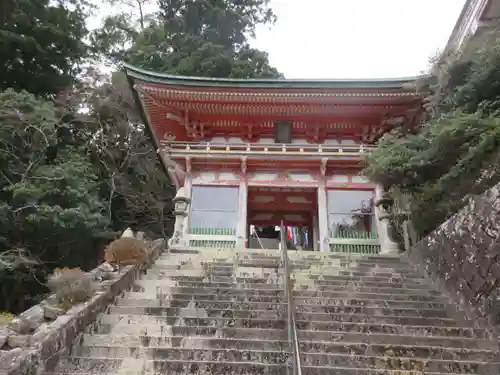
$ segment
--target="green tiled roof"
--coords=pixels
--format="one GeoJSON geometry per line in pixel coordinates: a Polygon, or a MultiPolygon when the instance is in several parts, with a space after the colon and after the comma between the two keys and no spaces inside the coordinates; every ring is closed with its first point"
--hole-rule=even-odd
{"type": "Polygon", "coordinates": [[[149,83],[191,87],[212,87],[258,89],[288,89],[321,90],[327,89],[336,90],[402,90],[404,84],[415,81],[418,77],[395,78],[385,79],[347,79],[325,80],[297,79],[239,79],[198,77],[178,76],[145,70],[123,62],[123,67],[129,78],[149,83]]]}

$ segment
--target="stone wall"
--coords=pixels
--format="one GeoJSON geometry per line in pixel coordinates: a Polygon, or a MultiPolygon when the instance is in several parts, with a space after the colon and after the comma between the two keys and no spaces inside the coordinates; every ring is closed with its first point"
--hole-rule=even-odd
{"type": "MultiPolygon", "coordinates": [[[[72,346],[78,339],[88,325],[92,323],[114,302],[115,298],[131,288],[140,275],[140,269],[136,266],[126,266],[117,271],[107,268],[108,264],[104,263],[89,273],[96,284],[94,295],[89,301],[75,305],[69,310],[65,312],[53,306],[53,295],[19,315],[5,327],[0,329],[0,375],[32,375],[45,371],[51,371],[56,364],[60,356],[67,355],[72,346]]],[[[153,262],[166,248],[166,240],[161,239],[153,241],[146,241],[149,261],[153,262]]]]}
{"type": "Polygon", "coordinates": [[[481,195],[471,198],[467,206],[444,223],[434,232],[411,248],[408,254],[411,263],[422,271],[436,285],[464,310],[469,319],[473,320],[477,327],[486,328],[493,334],[497,335],[500,330],[500,184],[481,195]]]}

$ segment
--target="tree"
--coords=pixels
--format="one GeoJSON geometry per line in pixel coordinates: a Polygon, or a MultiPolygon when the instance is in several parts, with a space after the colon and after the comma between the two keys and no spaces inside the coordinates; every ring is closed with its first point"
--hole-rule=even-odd
{"type": "Polygon", "coordinates": [[[150,17],[147,22],[142,22],[143,27],[137,32],[132,30],[131,26],[135,21],[128,20],[122,15],[114,16],[107,19],[104,27],[94,33],[92,37],[95,45],[100,45],[102,50],[113,50],[111,60],[117,63],[124,61],[143,68],[168,74],[228,78],[283,77],[276,69],[270,66],[267,53],[251,48],[248,43],[248,36],[254,35],[257,24],[271,24],[277,19],[268,5],[268,0],[236,0],[220,1],[198,0],[158,0],[159,11],[156,17],[150,17]]]}
{"type": "Polygon", "coordinates": [[[175,195],[175,189],[161,165],[150,137],[141,121],[131,93],[123,73],[114,73],[112,81],[93,91],[89,104],[91,111],[85,123],[93,127],[87,133],[93,135],[89,141],[93,165],[97,168],[101,185],[101,196],[108,206],[106,211],[116,230],[128,227],[148,232],[157,237],[166,237],[170,235],[173,220],[171,200],[175,195]]]}
{"type": "Polygon", "coordinates": [[[88,32],[85,22],[89,9],[83,0],[64,1],[36,0],[5,0],[0,7],[0,49],[2,53],[0,57],[0,90],[11,88],[18,90],[26,90],[36,95],[53,95],[71,86],[80,71],[81,64],[84,58],[88,57],[88,48],[84,41],[88,32]]]}
{"type": "Polygon", "coordinates": [[[53,104],[24,91],[18,93],[10,89],[0,93],[0,209],[2,213],[0,231],[0,253],[3,259],[10,259],[0,271],[0,283],[1,287],[0,308],[19,312],[24,306],[25,301],[16,298],[25,294],[28,300],[46,290],[41,283],[46,272],[62,264],[71,267],[91,268],[98,262],[93,241],[109,231],[109,221],[103,213],[105,207],[99,196],[99,182],[92,166],[87,157],[86,145],[75,144],[65,131],[66,125],[53,104]]]}
{"type": "Polygon", "coordinates": [[[434,69],[435,75],[428,86],[430,99],[427,104],[434,116],[421,126],[417,134],[409,134],[397,129],[386,135],[379,141],[378,148],[369,156],[365,174],[375,182],[381,183],[385,188],[397,188],[412,194],[412,220],[416,230],[420,236],[428,234],[465,204],[464,199],[471,195],[479,194],[500,181],[499,165],[500,157],[500,118],[498,118],[500,103],[498,99],[500,95],[500,51],[498,35],[494,35],[492,42],[487,44],[469,60],[454,57],[446,64],[434,69]]]}

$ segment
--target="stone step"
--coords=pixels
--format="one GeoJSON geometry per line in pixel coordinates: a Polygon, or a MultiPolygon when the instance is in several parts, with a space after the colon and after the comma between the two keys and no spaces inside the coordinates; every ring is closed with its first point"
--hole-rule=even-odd
{"type": "MultiPolygon", "coordinates": [[[[171,326],[181,325],[196,326],[206,326],[244,328],[253,328],[264,329],[268,328],[277,329],[285,329],[287,324],[285,319],[248,318],[224,318],[220,317],[204,318],[193,316],[174,316],[170,317],[149,315],[150,316],[136,315],[130,315],[126,317],[115,315],[103,315],[97,324],[95,330],[99,333],[103,334],[112,333],[140,334],[144,335],[153,334],[162,334],[162,332],[168,332],[171,326]],[[122,321],[120,324],[115,318],[119,317],[122,321]]],[[[316,323],[311,323],[313,327],[316,323]]]]}
{"type": "Polygon", "coordinates": [[[425,375],[429,372],[456,373],[481,373],[492,364],[486,360],[477,361],[472,359],[461,360],[449,359],[420,358],[411,356],[407,357],[392,355],[385,355],[381,356],[373,355],[358,355],[322,353],[307,353],[301,355],[301,361],[304,366],[317,366],[342,367],[347,368],[351,367],[368,369],[373,368],[380,368],[390,370],[410,371],[415,370],[422,371],[425,375]]]}
{"type": "MultiPolygon", "coordinates": [[[[352,300],[356,299],[363,300],[380,300],[406,302],[427,302],[444,303],[448,301],[445,297],[437,295],[436,296],[422,295],[396,294],[362,293],[344,290],[344,291],[331,293],[325,296],[294,296],[294,300],[295,304],[315,304],[320,305],[323,303],[335,303],[334,300],[343,300],[347,299],[352,300]]],[[[201,293],[186,294],[180,293],[167,293],[169,300],[207,300],[219,302],[229,301],[232,302],[266,302],[275,303],[284,302],[285,298],[283,294],[277,296],[259,295],[254,295],[251,293],[229,294],[224,295],[201,293]]],[[[143,301],[150,301],[158,297],[142,292],[130,292],[126,294],[126,299],[130,299],[137,300],[138,304],[143,301]]],[[[150,302],[143,302],[147,304],[150,302]]]]}
{"type": "MultiPolygon", "coordinates": [[[[191,261],[186,261],[185,266],[190,265],[190,262],[200,264],[202,269],[213,270],[218,270],[219,272],[226,271],[226,272],[233,271],[236,263],[233,260],[225,262],[219,262],[211,260],[206,259],[195,259],[191,261]]],[[[249,259],[243,260],[239,259],[237,263],[238,267],[259,268],[272,269],[281,268],[281,259],[249,259]]],[[[173,263],[168,259],[159,259],[154,262],[155,267],[160,268],[166,268],[179,267],[173,263]]]]}
{"type": "MultiPolygon", "coordinates": [[[[131,329],[134,333],[140,330],[151,331],[150,326],[165,329],[169,326],[177,325],[181,322],[185,325],[228,327],[257,328],[278,328],[284,326],[285,315],[280,319],[279,315],[274,318],[265,316],[248,318],[240,317],[203,317],[195,313],[172,316],[160,315],[154,315],[152,310],[150,315],[102,315],[100,321],[101,333],[107,332],[107,325],[110,329],[120,324],[120,329],[131,329]]],[[[446,327],[470,327],[473,322],[463,322],[457,323],[454,319],[444,318],[409,316],[368,315],[362,314],[332,314],[328,316],[320,314],[297,314],[296,325],[298,329],[313,329],[328,330],[337,323],[369,323],[426,326],[436,325],[446,327]],[[318,320],[311,320],[313,318],[318,320]]]]}
{"type": "MultiPolygon", "coordinates": [[[[156,266],[164,268],[165,267],[170,268],[182,266],[191,266],[195,265],[206,269],[231,270],[236,267],[263,268],[271,269],[276,268],[282,268],[282,263],[281,258],[259,258],[235,259],[231,259],[221,262],[211,259],[196,258],[179,260],[173,258],[163,257],[159,257],[155,263],[156,266]]],[[[340,270],[344,269],[363,270],[396,271],[402,271],[416,273],[415,269],[408,263],[395,262],[389,263],[361,260],[357,261],[341,260],[336,260],[324,262],[319,261],[289,260],[290,269],[295,271],[307,269],[336,269],[340,270]]]]}
{"type": "MultiPolygon", "coordinates": [[[[159,280],[168,279],[181,282],[201,282],[205,280],[213,280],[215,281],[233,283],[236,279],[236,282],[255,283],[267,283],[270,277],[243,277],[223,276],[215,278],[204,275],[185,275],[179,270],[167,271],[155,273],[150,271],[143,276],[142,280],[159,280]]],[[[319,285],[326,285],[330,283],[347,282],[362,282],[385,283],[404,283],[410,285],[427,285],[425,279],[421,278],[391,277],[375,277],[371,276],[359,277],[339,276],[312,274],[307,274],[308,278],[315,281],[319,285]]]]}
{"type": "MultiPolygon", "coordinates": [[[[131,368],[142,366],[144,367],[144,375],[165,375],[163,374],[188,375],[223,374],[240,375],[254,375],[258,374],[273,375],[288,375],[289,371],[281,365],[263,365],[248,363],[243,363],[229,364],[217,362],[201,361],[194,361],[187,364],[183,361],[167,361],[160,367],[150,369],[146,367],[154,367],[154,365],[147,365],[140,360],[133,360],[139,362],[127,366],[131,368]]],[[[367,369],[315,366],[302,366],[302,374],[305,375],[398,375],[424,375],[420,370],[410,371],[375,369],[367,369]]],[[[116,373],[110,372],[107,375],[137,375],[137,371],[129,371],[125,368],[116,373]]],[[[67,375],[70,373],[62,372],[45,372],[41,375],[67,375]]],[[[448,375],[452,373],[432,372],[426,372],[425,375],[448,375]]],[[[79,375],[97,375],[92,373],[78,372],[79,375]]],[[[461,375],[478,375],[470,373],[461,373],[461,375]]]]}
{"type": "Polygon", "coordinates": [[[323,321],[328,320],[334,315],[341,314],[355,314],[360,315],[364,314],[373,316],[382,315],[386,316],[409,317],[441,318],[448,318],[449,316],[447,311],[443,309],[434,309],[398,308],[390,308],[376,307],[356,306],[345,305],[343,306],[334,306],[326,307],[322,306],[323,311],[302,311],[305,309],[295,309],[295,313],[296,319],[301,320],[323,321]]]}
{"type": "Polygon", "coordinates": [[[321,287],[329,287],[339,285],[346,285],[351,284],[378,287],[378,286],[383,287],[388,285],[395,286],[401,288],[407,287],[410,288],[423,288],[421,287],[430,288],[421,280],[410,280],[399,278],[371,278],[367,277],[363,278],[359,278],[355,277],[351,278],[346,277],[330,278],[329,279],[325,278],[321,280],[316,277],[316,278],[308,276],[308,279],[313,281],[316,286],[321,287]]]}
{"type": "MultiPolygon", "coordinates": [[[[155,261],[153,268],[159,270],[192,269],[205,270],[214,272],[225,273],[233,272],[238,268],[256,268],[265,269],[265,272],[272,272],[283,267],[280,260],[243,260],[231,261],[220,263],[208,260],[187,260],[178,264],[169,259],[159,259],[155,261]]],[[[320,263],[315,264],[300,262],[302,263],[292,263],[289,268],[293,272],[303,272],[308,270],[318,272],[325,271],[329,274],[339,272],[389,273],[407,274],[422,277],[410,264],[379,264],[375,262],[342,262],[320,263]]]]}
{"type": "MultiPolygon", "coordinates": [[[[263,262],[274,262],[278,263],[281,262],[281,255],[279,252],[270,255],[266,255],[254,253],[240,254],[232,253],[228,253],[224,255],[212,253],[193,255],[183,258],[183,260],[190,261],[195,261],[203,263],[212,263],[216,265],[224,265],[228,263],[239,263],[260,261],[263,262]]],[[[168,254],[163,254],[156,260],[163,261],[169,261],[173,259],[176,260],[176,256],[168,254]]]]}
{"type": "MultiPolygon", "coordinates": [[[[129,364],[129,368],[144,366],[144,375],[165,375],[163,374],[188,375],[223,374],[240,375],[254,375],[258,374],[273,375],[289,375],[289,371],[281,365],[263,365],[248,363],[243,363],[229,364],[217,362],[201,361],[193,361],[187,364],[183,361],[166,361],[161,367],[157,365],[157,368],[150,369],[146,367],[154,367],[154,365],[147,365],[140,360],[133,360],[139,363],[129,364]]],[[[305,375],[398,375],[424,375],[420,370],[410,371],[375,369],[366,369],[318,366],[302,366],[302,374],[305,375]]],[[[133,371],[128,371],[126,368],[114,373],[112,372],[106,373],[109,375],[135,375],[139,372],[133,371]]],[[[62,372],[45,372],[40,375],[67,375],[70,373],[62,372]]],[[[453,373],[431,372],[426,372],[425,375],[448,375],[453,373]]],[[[97,375],[92,373],[78,372],[78,375],[97,375]]],[[[461,373],[461,375],[478,375],[470,373],[461,373]]]]}
{"type": "MultiPolygon", "coordinates": [[[[360,260],[381,263],[408,263],[398,255],[375,255],[348,253],[339,253],[333,252],[329,253],[309,252],[298,252],[294,250],[288,250],[288,256],[291,261],[298,260],[324,262],[330,260],[349,260],[353,261],[360,260]]],[[[190,250],[183,252],[186,254],[196,254],[199,256],[207,255],[214,256],[235,256],[239,258],[246,257],[281,257],[281,250],[273,249],[226,249],[222,250],[216,249],[205,249],[203,250],[190,250]]],[[[168,257],[173,253],[177,257],[180,252],[181,251],[175,250],[163,253],[160,257],[168,257]]]]}
{"type": "Polygon", "coordinates": [[[325,262],[315,262],[293,261],[288,262],[291,270],[316,269],[336,269],[371,270],[399,271],[416,272],[416,271],[409,263],[385,263],[360,260],[361,261],[336,260],[325,262]]]}
{"type": "MultiPolygon", "coordinates": [[[[396,270],[385,270],[387,271],[375,270],[345,269],[338,269],[329,267],[324,269],[316,269],[310,270],[307,274],[314,277],[319,276],[327,277],[332,276],[355,277],[363,278],[368,277],[392,278],[396,277],[410,279],[422,280],[422,276],[412,271],[396,270]]],[[[155,264],[148,270],[147,274],[162,274],[166,275],[173,274],[189,276],[190,275],[206,275],[208,274],[212,276],[233,276],[234,272],[234,266],[222,267],[207,271],[202,268],[171,266],[159,266],[155,264]]],[[[281,268],[276,271],[264,270],[264,273],[272,274],[281,273],[281,268]]],[[[303,270],[298,271],[292,271],[292,277],[297,274],[304,274],[303,270]]]]}
{"type": "MultiPolygon", "coordinates": [[[[153,314],[164,318],[174,316],[202,317],[213,318],[221,317],[239,319],[284,319],[286,314],[286,306],[282,305],[281,307],[273,310],[249,310],[243,309],[239,310],[219,309],[209,309],[192,307],[161,307],[161,314],[153,314]]],[[[325,314],[316,314],[320,316],[325,314]]],[[[147,311],[151,313],[151,310],[147,311]]]]}
{"type": "Polygon", "coordinates": [[[294,297],[306,297],[331,298],[341,293],[347,293],[353,296],[359,296],[367,294],[376,295],[382,295],[386,294],[395,296],[399,296],[403,298],[410,296],[419,297],[424,297],[429,296],[438,297],[442,295],[437,291],[431,290],[427,290],[423,288],[417,289],[413,289],[407,288],[401,289],[388,287],[382,288],[362,287],[353,286],[349,287],[330,288],[329,290],[320,291],[314,290],[294,290],[294,297]]]}
{"type": "MultiPolygon", "coordinates": [[[[159,258],[155,261],[154,265],[159,268],[176,269],[192,269],[190,268],[204,269],[233,270],[238,267],[243,268],[266,268],[268,272],[273,272],[269,269],[280,268],[284,267],[280,258],[252,259],[230,259],[222,261],[200,257],[180,260],[173,258],[159,258]]],[[[315,262],[299,262],[289,261],[290,270],[301,271],[308,268],[312,270],[349,270],[370,271],[377,270],[383,272],[395,271],[408,272],[415,274],[419,274],[409,263],[399,263],[387,264],[375,262],[353,261],[315,262]]]]}
{"type": "MultiPolygon", "coordinates": [[[[79,357],[148,358],[169,358],[172,350],[228,350],[278,352],[290,352],[290,343],[286,340],[246,340],[218,339],[198,337],[170,337],[163,343],[154,347],[150,343],[135,345],[118,345],[114,344],[100,345],[85,344],[76,349],[72,355],[79,357]]],[[[392,345],[369,344],[345,342],[305,342],[300,344],[301,355],[330,354],[339,355],[403,357],[415,357],[425,359],[433,359],[471,361],[494,361],[496,353],[492,350],[471,349],[459,348],[451,348],[439,346],[392,345]]]]}
{"type": "Polygon", "coordinates": [[[164,279],[162,280],[140,280],[136,281],[135,285],[141,288],[148,290],[154,289],[160,287],[175,287],[198,288],[204,288],[208,287],[211,288],[234,289],[282,289],[283,287],[277,283],[248,282],[242,281],[238,282],[230,281],[232,282],[212,280],[194,282],[192,281],[177,281],[164,279]]]}
{"type": "MultiPolygon", "coordinates": [[[[334,269],[329,268],[329,269],[319,271],[315,270],[310,270],[310,275],[317,276],[322,275],[323,277],[334,276],[361,277],[359,278],[370,277],[376,277],[387,278],[402,277],[406,279],[415,279],[422,280],[422,276],[414,272],[406,271],[383,271],[363,270],[353,269],[355,270],[344,269],[340,270],[334,269]]],[[[292,272],[292,276],[299,273],[300,272],[292,272]]]]}
{"type": "Polygon", "coordinates": [[[200,272],[194,273],[185,272],[185,270],[170,270],[158,272],[150,270],[140,279],[145,280],[162,280],[169,279],[175,281],[188,281],[199,282],[204,280],[208,280],[233,283],[236,279],[236,282],[255,283],[267,283],[271,279],[278,279],[282,275],[273,273],[266,277],[258,276],[237,277],[236,275],[225,276],[215,275],[200,274],[200,272]]]}
{"type": "MultiPolygon", "coordinates": [[[[355,321],[340,321],[318,322],[297,321],[297,328],[303,330],[308,330],[313,328],[317,330],[331,331],[332,337],[338,337],[339,334],[350,333],[371,334],[393,334],[404,335],[404,334],[428,336],[432,335],[446,337],[476,337],[485,339],[489,337],[483,330],[471,329],[471,323],[465,322],[458,324],[448,324],[445,326],[433,326],[434,321],[421,321],[414,325],[409,324],[403,325],[399,323],[387,323],[376,321],[361,322],[357,315],[355,321]]],[[[102,324],[105,323],[109,326],[108,330],[118,323],[120,320],[127,324],[132,324],[140,319],[148,325],[160,325],[162,330],[168,329],[167,325],[174,325],[178,323],[177,317],[170,317],[155,315],[151,315],[143,317],[142,312],[138,310],[136,314],[129,310],[123,310],[111,315],[102,315],[96,329],[103,331],[102,324]]],[[[232,324],[238,323],[237,327],[242,327],[239,321],[232,324]]],[[[197,326],[196,322],[190,325],[197,326]]],[[[321,339],[318,337],[312,339],[319,340],[321,339]]],[[[208,327],[204,322],[203,327],[208,327]]]]}
{"type": "MultiPolygon", "coordinates": [[[[366,293],[354,292],[345,290],[340,292],[333,292],[326,296],[312,296],[294,295],[294,305],[305,304],[317,304],[319,305],[325,303],[330,304],[334,304],[336,300],[342,300],[346,299],[353,300],[362,300],[377,301],[384,300],[388,302],[393,302],[425,303],[429,302],[434,303],[449,303],[448,299],[441,295],[418,294],[414,295],[410,294],[402,294],[366,293]]],[[[176,298],[180,298],[180,295],[176,295],[176,298]]]]}
{"type": "Polygon", "coordinates": [[[250,294],[258,296],[280,296],[284,294],[283,288],[276,285],[274,286],[276,287],[267,289],[232,288],[204,287],[185,287],[181,286],[171,287],[164,287],[166,288],[158,287],[157,289],[158,293],[171,295],[176,294],[201,294],[222,295],[230,295],[241,294],[246,295],[250,294]]]}
{"type": "Polygon", "coordinates": [[[148,349],[165,348],[208,348],[249,350],[274,350],[289,351],[289,344],[283,331],[279,340],[248,339],[238,339],[210,337],[203,337],[197,336],[193,337],[181,336],[160,336],[100,335],[84,335],[82,346],[78,346],[72,354],[78,356],[93,357],[134,357],[136,352],[140,357],[144,353],[137,353],[141,350],[148,349]]]}
{"type": "MultiPolygon", "coordinates": [[[[165,278],[158,280],[137,280],[136,285],[145,289],[149,289],[164,286],[168,287],[173,286],[193,288],[202,288],[206,287],[219,288],[256,289],[271,289],[282,288],[282,286],[276,282],[272,283],[254,282],[248,282],[244,280],[221,281],[208,279],[200,281],[170,280],[165,278]]],[[[373,282],[362,280],[328,281],[320,280],[306,280],[308,286],[319,291],[335,288],[352,287],[390,288],[405,289],[430,289],[428,285],[424,285],[415,283],[409,283],[398,281],[373,282]]],[[[296,280],[295,285],[300,284],[301,281],[296,280]]]]}
{"type": "Polygon", "coordinates": [[[377,315],[367,316],[363,314],[332,314],[330,321],[320,321],[296,320],[297,329],[309,329],[330,330],[330,327],[336,323],[367,323],[390,324],[425,326],[436,325],[446,327],[452,327],[456,326],[463,327],[469,327],[474,324],[471,322],[463,322],[457,323],[454,319],[442,318],[408,317],[389,316],[377,315]]]}
{"type": "MultiPolygon", "coordinates": [[[[219,329],[212,327],[172,327],[171,331],[172,335],[145,335],[141,336],[119,335],[85,334],[81,343],[83,348],[99,347],[144,347],[148,348],[163,347],[184,347],[234,349],[257,349],[288,350],[287,333],[282,330],[268,330],[263,334],[258,332],[254,329],[219,329]]],[[[498,349],[499,344],[492,340],[483,340],[458,337],[454,338],[447,337],[415,336],[408,334],[396,335],[388,334],[370,335],[350,333],[336,333],[317,331],[298,331],[301,352],[317,351],[322,352],[342,352],[360,349],[349,349],[351,348],[372,347],[372,353],[381,353],[389,349],[395,352],[413,350],[414,356],[423,357],[431,356],[435,351],[444,350],[452,354],[454,359],[461,355],[475,355],[479,353],[495,353],[498,349]],[[427,351],[432,354],[421,354],[427,351]]],[[[81,353],[77,347],[75,354],[81,353]]]]}
{"type": "MultiPolygon", "coordinates": [[[[438,309],[447,310],[448,306],[447,303],[414,301],[397,301],[369,299],[346,299],[309,300],[295,299],[294,303],[296,312],[323,312],[329,308],[334,308],[343,306],[352,307],[394,308],[399,309],[438,309]]],[[[278,303],[274,302],[256,301],[249,302],[241,301],[220,301],[193,299],[179,299],[175,298],[166,300],[162,300],[143,298],[135,298],[125,297],[117,301],[117,306],[154,306],[177,307],[186,307],[191,303],[194,307],[216,309],[243,309],[270,310],[286,306],[286,302],[278,303]]]]}
{"type": "MultiPolygon", "coordinates": [[[[405,296],[411,295],[416,296],[438,296],[442,295],[438,291],[430,290],[426,290],[426,288],[413,289],[407,288],[379,287],[377,288],[373,287],[355,286],[353,285],[349,287],[332,287],[327,290],[294,290],[294,296],[301,297],[319,297],[324,298],[333,296],[340,292],[346,292],[351,294],[381,294],[385,293],[395,295],[397,294],[405,296]]],[[[262,296],[280,296],[284,293],[281,287],[273,289],[252,289],[234,288],[200,287],[189,287],[178,286],[174,287],[157,288],[158,293],[165,294],[206,294],[217,295],[252,294],[262,296]]]]}
{"type": "Polygon", "coordinates": [[[311,261],[320,262],[324,262],[330,260],[335,260],[337,259],[347,261],[356,261],[360,260],[368,262],[387,263],[394,263],[398,264],[403,263],[407,264],[407,262],[398,255],[394,256],[376,255],[370,255],[350,253],[335,253],[337,252],[325,253],[312,252],[306,253],[295,253],[291,251],[288,253],[290,261],[299,260],[311,261]]]}
{"type": "MultiPolygon", "coordinates": [[[[214,368],[206,369],[192,366],[197,362],[201,363],[214,362],[227,367],[227,372],[218,371],[215,373],[237,373],[240,366],[252,366],[260,365],[285,367],[290,354],[282,352],[260,351],[168,349],[161,353],[162,359],[129,359],[102,357],[63,357],[58,367],[58,372],[73,373],[90,373],[97,374],[135,371],[147,374],[179,374],[178,366],[183,362],[192,373],[213,373],[214,368]],[[171,366],[175,363],[175,367],[171,366]]],[[[317,353],[303,355],[302,364],[305,368],[309,366],[319,368],[350,368],[371,370],[372,369],[408,371],[420,371],[426,374],[433,373],[483,373],[499,364],[469,360],[464,361],[385,356],[357,356],[317,353]]],[[[276,373],[283,374],[283,369],[276,373]]]]}
{"type": "MultiPolygon", "coordinates": [[[[329,314],[361,314],[378,315],[401,316],[433,317],[448,318],[448,311],[442,308],[440,309],[424,308],[425,304],[418,308],[406,308],[375,306],[337,305],[338,306],[312,305],[295,306],[296,315],[299,320],[301,316],[304,316],[303,320],[329,320],[329,314]]],[[[250,317],[277,311],[286,312],[287,304],[268,304],[268,308],[260,309],[255,306],[243,306],[239,309],[235,308],[217,308],[203,307],[194,301],[191,307],[202,309],[206,312],[208,316],[217,316],[221,315],[239,317],[250,317]]],[[[175,315],[183,309],[190,306],[189,301],[183,306],[172,306],[171,301],[163,301],[155,299],[145,300],[147,302],[141,306],[147,306],[148,310],[152,307],[162,307],[162,311],[161,315],[170,316],[175,315]]],[[[137,300],[124,298],[126,299],[121,300],[118,306],[137,306],[137,300]]]]}

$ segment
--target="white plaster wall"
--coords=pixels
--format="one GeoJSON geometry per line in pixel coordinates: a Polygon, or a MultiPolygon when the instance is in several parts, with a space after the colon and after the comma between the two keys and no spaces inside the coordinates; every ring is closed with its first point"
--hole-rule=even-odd
{"type": "Polygon", "coordinates": [[[262,138],[260,139],[256,142],[254,143],[259,144],[274,144],[274,139],[272,138],[262,138]]]}
{"type": "Polygon", "coordinates": [[[256,173],[249,176],[249,180],[256,181],[266,181],[277,180],[278,178],[278,173],[265,173],[261,172],[263,173],[256,173]]]}
{"type": "Polygon", "coordinates": [[[349,177],[346,175],[333,175],[328,177],[327,177],[329,182],[338,183],[349,183],[349,177]]]}
{"type": "Polygon", "coordinates": [[[228,143],[243,144],[247,142],[244,142],[241,138],[237,137],[229,137],[228,139],[228,143]]]}
{"type": "Polygon", "coordinates": [[[315,179],[310,173],[297,173],[291,172],[293,173],[289,173],[288,176],[291,180],[301,182],[312,182],[316,181],[316,177],[315,179]]]}
{"type": "Polygon", "coordinates": [[[209,141],[212,143],[223,143],[223,144],[227,143],[227,141],[225,137],[214,137],[209,141]]]}
{"type": "Polygon", "coordinates": [[[324,145],[341,146],[345,146],[360,145],[360,143],[353,140],[342,140],[328,139],[323,143],[324,145]]]}
{"type": "MultiPolygon", "coordinates": [[[[212,143],[233,144],[245,144],[248,143],[241,138],[237,137],[231,137],[227,138],[223,137],[214,137],[208,141],[212,143]]],[[[328,139],[320,144],[326,145],[339,146],[348,146],[359,145],[362,143],[352,140],[344,140],[328,139]]],[[[297,138],[292,140],[292,144],[300,144],[317,145],[318,143],[314,142],[310,142],[304,138],[297,138]]],[[[262,138],[252,143],[259,144],[275,144],[273,137],[265,137],[267,138],[262,138]]]]}
{"type": "Polygon", "coordinates": [[[197,185],[204,184],[210,184],[222,182],[224,185],[224,181],[228,181],[232,182],[240,180],[240,174],[233,172],[220,172],[218,175],[214,172],[208,171],[206,172],[200,172],[195,174],[192,179],[192,183],[197,185]]]}
{"type": "Polygon", "coordinates": [[[352,176],[352,182],[354,183],[358,183],[362,184],[366,183],[366,184],[370,182],[365,176],[352,176]]]}
{"type": "Polygon", "coordinates": [[[216,180],[216,176],[215,172],[200,172],[200,173],[194,176],[193,175],[192,182],[194,184],[198,184],[202,183],[209,182],[216,180]]]}

